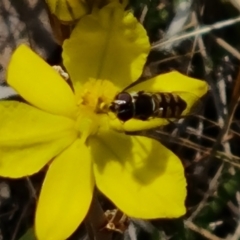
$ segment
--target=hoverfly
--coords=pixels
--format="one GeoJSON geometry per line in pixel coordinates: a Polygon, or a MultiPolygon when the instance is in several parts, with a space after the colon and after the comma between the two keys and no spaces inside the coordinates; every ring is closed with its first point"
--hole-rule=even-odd
{"type": "MultiPolygon", "coordinates": [[[[129,120],[133,118],[141,120],[147,120],[151,118],[164,118],[168,119],[175,118],[181,118],[184,111],[187,107],[187,102],[180,96],[186,94],[190,95],[191,97],[191,93],[181,92],[147,92],[143,91],[135,92],[129,92],[123,91],[116,95],[115,99],[111,104],[109,108],[113,113],[115,113],[118,119],[124,122],[129,120]]],[[[195,100],[200,100],[195,96],[194,96],[195,100]]]]}

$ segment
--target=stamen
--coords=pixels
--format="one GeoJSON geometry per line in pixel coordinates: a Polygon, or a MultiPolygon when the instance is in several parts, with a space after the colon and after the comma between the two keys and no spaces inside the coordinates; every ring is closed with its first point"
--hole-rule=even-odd
{"type": "Polygon", "coordinates": [[[95,113],[106,113],[107,107],[105,106],[109,106],[118,92],[119,92],[117,88],[114,85],[114,84],[107,80],[101,80],[91,79],[84,84],[82,92],[80,94],[81,104],[92,109],[95,113]]]}
{"type": "Polygon", "coordinates": [[[101,125],[103,114],[107,114],[109,111],[109,107],[113,102],[116,95],[119,91],[112,82],[105,80],[101,80],[91,79],[85,83],[82,88],[82,91],[79,92],[78,98],[79,114],[77,123],[77,127],[81,135],[81,140],[85,143],[90,135],[95,135],[101,125]]]}

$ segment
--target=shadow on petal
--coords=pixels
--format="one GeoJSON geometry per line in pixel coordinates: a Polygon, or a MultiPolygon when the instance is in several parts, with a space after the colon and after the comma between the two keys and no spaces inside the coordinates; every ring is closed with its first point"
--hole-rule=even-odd
{"type": "Polygon", "coordinates": [[[153,144],[147,140],[145,143],[144,139],[150,140],[145,137],[137,137],[131,136],[124,134],[120,134],[113,131],[109,131],[107,132],[101,133],[99,138],[92,139],[91,146],[93,158],[98,168],[98,171],[103,173],[105,168],[113,161],[116,161],[123,170],[124,171],[125,169],[131,173],[132,178],[137,182],[142,185],[151,183],[158,176],[164,172],[166,165],[166,160],[169,156],[169,152],[162,151],[162,155],[158,156],[156,154],[159,150],[159,146],[163,147],[159,142],[159,145],[153,144]]]}
{"type": "MultiPolygon", "coordinates": [[[[166,165],[166,161],[164,160],[168,158],[169,157],[164,150],[161,155],[162,156],[156,156],[157,151],[158,153],[159,146],[155,145],[152,145],[150,150],[141,142],[139,138],[134,139],[137,143],[142,149],[142,151],[145,151],[146,156],[143,156],[142,162],[141,166],[139,166],[132,161],[130,162],[133,162],[132,166],[133,170],[132,175],[133,173],[133,176],[141,185],[146,184],[146,185],[151,183],[157,177],[165,172],[166,165]]],[[[138,153],[135,152],[131,154],[133,156],[130,158],[134,159],[134,155],[138,153]]]]}
{"type": "Polygon", "coordinates": [[[94,161],[93,166],[96,184],[100,191],[104,193],[109,199],[111,199],[118,208],[130,216],[140,218],[153,218],[178,217],[184,214],[186,210],[184,205],[186,194],[186,182],[184,174],[184,170],[181,162],[178,157],[160,143],[153,139],[137,136],[129,136],[114,132],[102,132],[100,136],[92,138],[90,142],[91,151],[94,161]]]}

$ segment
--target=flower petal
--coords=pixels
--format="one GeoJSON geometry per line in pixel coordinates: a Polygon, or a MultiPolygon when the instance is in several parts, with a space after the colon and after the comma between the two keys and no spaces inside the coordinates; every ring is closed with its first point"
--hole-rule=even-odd
{"type": "Polygon", "coordinates": [[[186,181],[184,175],[184,170],[179,158],[161,144],[155,140],[144,137],[130,136],[113,132],[102,132],[100,136],[92,139],[90,144],[94,161],[94,173],[97,187],[122,211],[132,217],[147,219],[160,218],[175,218],[183,215],[186,211],[184,203],[186,195],[186,181]]]}
{"type": "Polygon", "coordinates": [[[74,121],[66,117],[56,116],[42,111],[26,104],[14,101],[1,101],[0,106],[0,176],[16,178],[33,174],[37,172],[50,160],[71,144],[77,138],[77,133],[74,128],[74,121]]]}
{"type": "MultiPolygon", "coordinates": [[[[209,88],[206,82],[186,76],[176,71],[160,75],[153,78],[137,84],[131,88],[127,89],[127,92],[134,92],[143,91],[152,93],[161,92],[174,92],[180,96],[187,104],[187,108],[183,111],[182,116],[186,115],[190,113],[192,109],[201,97],[206,94],[209,88]]],[[[143,121],[136,119],[131,119],[125,122],[122,122],[115,117],[111,116],[110,119],[111,119],[110,123],[113,128],[118,131],[124,131],[128,132],[145,130],[154,128],[165,125],[169,123],[168,119],[160,118],[154,118],[147,120],[143,121]]]]}
{"type": "MultiPolygon", "coordinates": [[[[148,120],[144,120],[144,121],[136,119],[131,119],[125,122],[120,121],[115,115],[114,117],[110,117],[110,122],[109,120],[112,129],[113,129],[120,132],[133,132],[138,131],[152,129],[161,126],[169,124],[169,122],[167,119],[159,118],[155,118],[148,120]]],[[[113,115],[112,113],[111,115],[113,115]]]]}
{"type": "Polygon", "coordinates": [[[62,21],[67,22],[76,20],[88,13],[88,9],[86,4],[84,1],[74,0],[46,0],[52,14],[56,15],[58,19],[59,19],[62,21]]]}
{"type": "Polygon", "coordinates": [[[30,103],[39,108],[43,110],[51,113],[70,117],[74,116],[76,109],[76,105],[74,95],[71,89],[61,76],[42,59],[28,47],[25,45],[20,45],[17,49],[13,54],[7,70],[7,80],[8,84],[14,88],[22,97],[30,103]]]}
{"type": "Polygon", "coordinates": [[[116,2],[114,2],[99,10],[90,15],[84,16],[78,23],[71,34],[70,39],[66,40],[63,46],[63,56],[64,64],[68,71],[73,82],[75,90],[84,82],[90,78],[101,79],[107,79],[114,82],[117,85],[121,87],[128,85],[140,76],[148,54],[150,49],[150,46],[146,32],[143,27],[130,12],[124,12],[123,6],[116,2]]]}
{"type": "Polygon", "coordinates": [[[192,78],[175,71],[159,75],[153,78],[137,84],[130,88],[126,90],[129,92],[136,92],[140,91],[151,92],[177,92],[182,99],[186,101],[188,106],[184,113],[188,113],[189,109],[194,105],[196,101],[204,95],[206,94],[209,89],[208,84],[204,81],[192,78]]]}
{"type": "Polygon", "coordinates": [[[36,234],[39,240],[54,239],[67,239],[80,224],[85,217],[89,208],[92,198],[94,185],[92,169],[92,163],[89,149],[79,140],[77,140],[51,163],[43,184],[38,203],[36,212],[35,225],[36,234]]]}

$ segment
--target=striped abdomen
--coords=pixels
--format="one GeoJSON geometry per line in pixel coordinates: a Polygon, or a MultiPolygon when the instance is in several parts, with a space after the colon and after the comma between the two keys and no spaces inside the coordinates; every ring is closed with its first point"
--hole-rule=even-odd
{"type": "Polygon", "coordinates": [[[165,118],[177,118],[181,117],[183,111],[186,109],[187,105],[185,101],[178,95],[173,93],[162,93],[158,92],[160,93],[154,93],[152,96],[154,103],[154,110],[153,115],[154,117],[165,118]]]}

